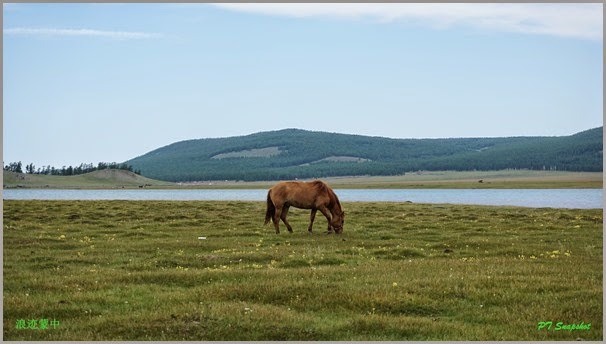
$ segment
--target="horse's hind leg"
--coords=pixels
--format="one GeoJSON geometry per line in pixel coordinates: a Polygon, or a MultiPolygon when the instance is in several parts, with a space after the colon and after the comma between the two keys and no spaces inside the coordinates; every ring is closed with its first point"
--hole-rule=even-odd
{"type": "Polygon", "coordinates": [[[285,205],[282,210],[281,214],[281,218],[290,233],[293,233],[293,230],[291,226],[287,220],[287,217],[289,209],[290,206],[286,205],[285,205]]]}
{"type": "Polygon", "coordinates": [[[280,233],[279,226],[279,222],[281,217],[282,207],[277,207],[276,205],[274,214],[272,218],[272,221],[274,225],[276,234],[278,234],[280,233]]]}
{"type": "Polygon", "coordinates": [[[312,233],[312,229],[315,218],[317,211],[317,209],[313,209],[311,210],[310,219],[310,223],[308,228],[308,232],[311,233],[312,233]]]}

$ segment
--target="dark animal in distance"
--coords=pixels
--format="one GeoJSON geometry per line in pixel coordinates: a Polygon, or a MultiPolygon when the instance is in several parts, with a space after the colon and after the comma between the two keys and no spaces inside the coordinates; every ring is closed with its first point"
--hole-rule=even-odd
{"type": "Polygon", "coordinates": [[[312,228],[316,213],[319,210],[326,218],[328,222],[328,234],[334,230],[337,234],[342,234],[345,214],[342,208],[338,198],[332,189],[322,181],[317,180],[310,182],[280,182],[268,190],[267,198],[267,207],[265,220],[265,224],[269,224],[270,219],[273,223],[277,234],[279,234],[279,223],[280,219],[284,222],[289,232],[293,232],[292,228],[287,219],[288,210],[291,206],[302,209],[311,209],[310,222],[308,230],[312,234],[312,228]]]}

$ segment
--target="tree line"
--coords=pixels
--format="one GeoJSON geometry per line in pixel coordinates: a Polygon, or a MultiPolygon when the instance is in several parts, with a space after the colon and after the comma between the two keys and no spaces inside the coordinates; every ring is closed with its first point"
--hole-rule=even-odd
{"type": "Polygon", "coordinates": [[[24,173],[22,161],[17,162],[12,162],[4,166],[4,171],[19,173],[46,175],[68,176],[84,174],[99,170],[114,169],[129,171],[139,175],[141,174],[141,170],[136,170],[130,165],[125,163],[107,162],[99,162],[96,166],[92,163],[82,163],[77,166],[62,166],[60,169],[49,165],[36,168],[36,166],[32,163],[25,166],[25,171],[24,173]]]}

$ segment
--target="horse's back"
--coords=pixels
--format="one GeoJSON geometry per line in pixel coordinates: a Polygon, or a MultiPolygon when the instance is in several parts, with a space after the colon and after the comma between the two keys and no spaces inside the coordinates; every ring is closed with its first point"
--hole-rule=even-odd
{"type": "Polygon", "coordinates": [[[317,201],[326,197],[326,191],[327,185],[321,181],[317,180],[311,182],[285,181],[280,182],[270,189],[271,198],[276,202],[283,203],[287,203],[300,208],[315,208],[317,205],[317,201]]]}
{"type": "Polygon", "coordinates": [[[325,183],[319,180],[315,180],[311,182],[291,181],[280,181],[269,190],[278,191],[304,192],[312,192],[313,189],[322,189],[328,186],[325,183]]]}

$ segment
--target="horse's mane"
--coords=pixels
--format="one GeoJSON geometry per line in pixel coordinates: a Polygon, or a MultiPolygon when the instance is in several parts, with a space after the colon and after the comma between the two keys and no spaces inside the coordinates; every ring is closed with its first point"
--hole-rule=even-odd
{"type": "Polygon", "coordinates": [[[338,207],[339,211],[341,211],[342,210],[340,202],[334,191],[323,182],[319,180],[315,180],[315,181],[309,183],[320,192],[324,192],[328,194],[332,204],[334,201],[338,207]]]}

